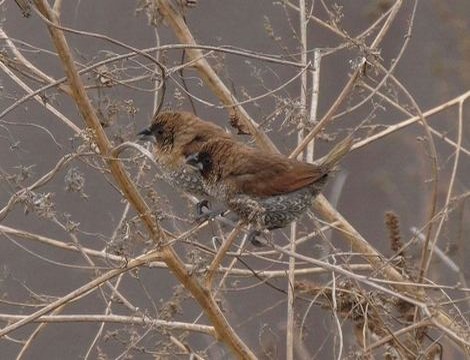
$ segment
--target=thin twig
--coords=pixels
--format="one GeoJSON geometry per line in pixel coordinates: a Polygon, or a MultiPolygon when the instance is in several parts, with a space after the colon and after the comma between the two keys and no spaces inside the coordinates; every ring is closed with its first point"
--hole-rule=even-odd
{"type": "Polygon", "coordinates": [[[237,237],[240,232],[242,225],[241,223],[236,226],[225,240],[222,245],[217,252],[208,269],[208,272],[205,281],[205,285],[207,289],[211,289],[212,287],[214,276],[219,268],[220,265],[227,252],[237,237]]]}

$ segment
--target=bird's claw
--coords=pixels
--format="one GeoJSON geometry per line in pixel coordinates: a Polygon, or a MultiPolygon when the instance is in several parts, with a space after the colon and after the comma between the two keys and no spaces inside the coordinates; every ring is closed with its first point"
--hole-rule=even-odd
{"type": "Polygon", "coordinates": [[[247,236],[247,240],[251,242],[251,244],[257,247],[263,247],[267,244],[266,243],[261,241],[258,239],[261,234],[261,232],[257,230],[253,230],[249,232],[247,236]]]}
{"type": "Polygon", "coordinates": [[[202,222],[214,220],[218,215],[222,216],[225,211],[225,209],[219,210],[203,211],[202,212],[202,213],[196,216],[195,222],[199,224],[204,223],[202,222]]]}
{"type": "Polygon", "coordinates": [[[208,212],[209,212],[210,206],[209,202],[207,199],[203,199],[196,204],[196,216],[199,217],[203,216],[204,215],[208,212]],[[206,210],[208,211],[204,211],[204,208],[208,209],[206,210]]]}

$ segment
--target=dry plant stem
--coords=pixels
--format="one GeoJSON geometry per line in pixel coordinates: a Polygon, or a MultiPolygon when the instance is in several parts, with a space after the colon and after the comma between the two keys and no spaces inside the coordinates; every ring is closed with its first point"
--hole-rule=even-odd
{"type": "MultiPolygon", "coordinates": [[[[288,80],[284,81],[281,85],[273,89],[256,96],[250,98],[246,100],[235,102],[235,101],[230,104],[231,109],[238,107],[245,104],[252,103],[276,93],[285,88],[290,84],[306,73],[311,64],[306,64],[301,70],[288,80]]],[[[210,107],[225,108],[228,107],[224,105],[220,106],[217,106],[212,103],[194,95],[187,91],[187,90],[183,85],[179,84],[177,80],[169,73],[169,77],[174,80],[175,85],[183,92],[192,100],[196,100],[201,103],[210,107]]],[[[182,65],[177,68],[182,68],[195,64],[200,60],[204,59],[210,53],[206,53],[199,58],[193,59],[182,65]]]]}
{"type": "MultiPolygon", "coordinates": [[[[285,81],[278,87],[268,91],[256,96],[251,97],[247,100],[236,102],[235,101],[230,104],[232,108],[238,107],[245,104],[252,103],[269,96],[274,94],[285,88],[300,77],[307,72],[308,68],[312,65],[309,63],[296,74],[289,79],[285,81]]],[[[215,106],[210,103],[194,96],[195,95],[188,94],[193,98],[209,106],[215,106]]],[[[222,106],[220,107],[224,108],[227,106],[222,106]]]]}
{"type": "MultiPolygon", "coordinates": [[[[233,104],[237,101],[209,64],[199,49],[187,49],[187,55],[189,59],[200,59],[193,64],[195,68],[199,73],[203,80],[220,100],[229,108],[233,108],[233,104]]],[[[195,44],[195,41],[183,18],[173,7],[168,0],[158,0],[160,12],[172,28],[178,38],[182,43],[195,44]]],[[[277,152],[277,149],[270,139],[258,127],[256,123],[241,106],[236,106],[234,109],[248,129],[258,144],[263,148],[277,152]]]]}
{"type": "MultiPolygon", "coordinates": [[[[92,105],[86,93],[81,80],[77,72],[72,58],[71,53],[62,31],[48,24],[48,28],[61,60],[72,90],[73,97],[87,126],[94,131],[95,139],[102,156],[109,158],[111,148],[111,144],[99,122],[92,105]]],[[[108,163],[112,174],[127,198],[141,215],[144,222],[151,229],[154,241],[159,240],[162,236],[162,232],[159,226],[152,220],[150,210],[127,175],[122,165],[119,161],[109,160],[108,163]]],[[[35,3],[40,12],[50,21],[55,24],[58,24],[58,19],[46,1],[42,0],[36,0],[35,3]]]]}
{"type": "MultiPolygon", "coordinates": [[[[108,158],[112,150],[111,145],[97,117],[78,74],[69,48],[63,33],[58,27],[59,23],[57,16],[45,0],[35,0],[34,2],[39,11],[51,23],[47,24],[52,39],[62,63],[71,87],[74,99],[87,125],[94,131],[96,142],[102,155],[107,159],[112,175],[127,199],[134,207],[147,227],[153,240],[157,246],[166,236],[156,221],[152,218],[150,210],[126,173],[122,164],[118,161],[108,158]]],[[[191,277],[182,261],[170,246],[165,246],[158,251],[157,256],[164,261],[183,286],[190,292],[204,310],[207,316],[213,325],[218,338],[222,341],[240,358],[254,359],[255,357],[251,350],[246,346],[232,329],[209,292],[200,285],[197,280],[191,277]]],[[[8,329],[13,329],[25,324],[20,322],[11,325],[1,331],[0,335],[8,329]]],[[[120,269],[109,272],[114,276],[118,275],[124,270],[120,269]]],[[[47,306],[40,311],[46,311],[38,316],[48,312],[47,306]]],[[[101,279],[105,274],[96,279],[101,279]]]]}
{"type": "MultiPolygon", "coordinates": [[[[37,337],[42,330],[44,330],[47,325],[46,323],[41,323],[32,333],[28,338],[21,350],[18,354],[16,358],[16,360],[20,360],[27,351],[32,344],[33,340],[37,337]]],[[[53,317],[54,316],[61,312],[65,306],[65,305],[59,307],[52,312],[53,317]]],[[[0,314],[0,319],[3,315],[0,314]]]]}
{"type": "MultiPolygon", "coordinates": [[[[69,233],[72,240],[79,252],[85,260],[90,266],[90,268],[94,269],[95,275],[98,276],[99,272],[97,266],[89,256],[84,250],[75,234],[69,233]]],[[[110,290],[112,295],[117,297],[119,299],[120,303],[131,311],[137,311],[136,307],[130,303],[131,302],[119,292],[111,282],[108,281],[104,283],[110,290]]],[[[102,294],[104,302],[106,298],[104,294],[102,294]]],[[[63,230],[66,231],[66,229],[63,230]]]]}
{"type": "Polygon", "coordinates": [[[63,305],[75,300],[75,299],[84,295],[92,291],[105,282],[120,274],[128,271],[134,268],[144,265],[150,261],[159,259],[160,257],[157,251],[152,253],[146,254],[139,257],[128,262],[126,266],[121,268],[112,270],[96,278],[90,282],[55,301],[37,311],[32,314],[26,316],[14,323],[0,329],[0,338],[19,328],[36,320],[42,316],[58,308],[63,305]]]}
{"type": "MultiPolygon", "coordinates": [[[[105,328],[106,322],[101,322],[99,327],[93,339],[92,339],[87,351],[84,357],[84,360],[88,360],[91,356],[92,352],[102,335],[105,328]]],[[[119,229],[122,227],[128,215],[131,206],[128,201],[125,206],[120,219],[113,232],[111,237],[111,241],[115,240],[118,234],[119,229]]],[[[114,284],[111,284],[112,289],[113,293],[117,294],[119,299],[123,297],[118,291],[119,286],[120,286],[124,276],[124,274],[120,274],[117,278],[114,284]]],[[[106,307],[104,310],[104,315],[108,315],[112,314],[112,308],[115,301],[111,295],[106,303],[106,307]]],[[[146,164],[146,161],[143,161],[139,166],[139,170],[137,176],[137,181],[140,179],[144,172],[143,170],[146,164]]],[[[154,105],[156,110],[157,105],[158,95],[158,90],[154,96],[154,105]]],[[[137,313],[138,308],[134,308],[130,310],[137,313]]],[[[81,247],[81,251],[86,253],[85,248],[81,247]]],[[[130,302],[126,299],[129,309],[130,302]]],[[[101,250],[106,251],[106,247],[101,250]]]]}
{"type": "MultiPolygon", "coordinates": [[[[335,211],[323,196],[319,196],[315,204],[317,211],[331,222],[336,221],[340,222],[338,226],[346,237],[355,251],[368,255],[366,258],[374,267],[378,271],[384,271],[385,275],[388,279],[402,283],[408,283],[392,266],[386,264],[378,252],[372,247],[366,241],[340,214],[335,211]]],[[[291,158],[297,156],[331,118],[349,93],[360,74],[362,67],[359,67],[351,77],[345,87],[331,107],[313,131],[305,137],[303,141],[294,151],[291,155],[291,158]]],[[[434,316],[435,321],[443,326],[451,328],[451,336],[461,346],[469,342],[468,337],[464,329],[457,324],[446,314],[439,309],[434,316]]],[[[206,76],[202,74],[203,79],[212,89],[215,87],[214,93],[220,98],[226,89],[224,85],[220,88],[217,87],[221,85],[219,82],[214,82],[206,76]]],[[[384,26],[387,29],[396,15],[401,5],[402,1],[397,1],[384,26]]],[[[419,299],[418,289],[413,290],[411,286],[403,286],[398,284],[394,286],[405,293],[411,293],[419,299]]],[[[175,30],[178,36],[182,36],[182,29],[187,32],[187,37],[182,41],[189,40],[193,41],[190,33],[185,24],[179,24],[185,28],[175,30]]],[[[373,45],[378,47],[378,41],[382,39],[384,33],[382,30],[373,45]]],[[[167,5],[165,9],[168,9],[168,1],[160,0],[160,4],[167,5]]],[[[172,26],[176,28],[175,19],[170,18],[172,26]]],[[[166,14],[164,8],[163,15],[168,19],[170,16],[166,14]]],[[[197,70],[202,73],[204,72],[198,66],[197,70]]],[[[177,18],[178,14],[172,14],[177,18]]],[[[199,52],[195,57],[200,56],[199,52]]],[[[207,62],[203,63],[208,66],[207,62]]]]}
{"type": "Polygon", "coordinates": [[[205,285],[207,289],[211,289],[213,284],[214,276],[219,268],[220,265],[227,252],[237,237],[240,232],[242,225],[240,222],[232,231],[229,235],[225,240],[212,261],[208,269],[208,272],[205,281],[205,285]]]}
{"type": "Polygon", "coordinates": [[[399,63],[411,39],[411,33],[415,15],[416,11],[417,2],[415,1],[411,16],[409,23],[407,34],[405,35],[405,39],[398,53],[394,58],[391,65],[388,69],[383,66],[380,62],[374,59],[370,59],[372,65],[380,69],[384,74],[378,83],[373,90],[369,94],[356,104],[342,113],[335,115],[333,118],[339,117],[348,112],[352,112],[360,107],[366,103],[381,89],[390,76],[394,81],[398,81],[392,75],[396,67],[399,63]]]}
{"type": "MultiPolygon", "coordinates": [[[[310,14],[307,20],[311,20],[315,22],[319,25],[329,30],[333,33],[345,40],[350,42],[351,38],[350,35],[346,34],[343,30],[339,29],[336,25],[332,25],[322,20],[317,17],[310,14]]],[[[365,37],[371,33],[384,19],[388,17],[393,8],[393,6],[385,12],[366,29],[356,36],[355,35],[354,39],[359,40],[365,37]]],[[[300,11],[300,9],[289,1],[286,0],[282,2],[296,11],[300,11]]],[[[337,47],[333,50],[326,53],[331,53],[338,50],[349,46],[345,43],[337,47]]]]}
{"type": "MultiPolygon", "coordinates": [[[[370,47],[371,49],[375,49],[380,44],[391,25],[397,14],[402,4],[402,0],[397,0],[393,6],[392,5],[391,11],[384,24],[376,37],[370,47]]],[[[416,0],[415,3],[416,5],[416,0]]]]}
{"type": "Polygon", "coordinates": [[[429,244],[431,251],[424,266],[424,273],[429,268],[436,245],[444,223],[448,215],[446,210],[450,203],[454,185],[456,177],[457,168],[459,163],[460,155],[460,151],[462,143],[463,121],[463,101],[460,101],[458,109],[458,128],[457,143],[457,147],[455,151],[455,158],[452,170],[451,178],[450,178],[446,197],[442,212],[440,216],[440,220],[437,227],[436,231],[430,244],[429,244]]]}
{"type": "Polygon", "coordinates": [[[341,324],[341,322],[339,318],[337,309],[338,309],[337,305],[336,284],[336,274],[333,272],[331,273],[332,277],[332,309],[335,321],[337,328],[339,340],[339,347],[337,359],[340,360],[342,359],[343,348],[344,344],[343,335],[341,324]]]}
{"type": "MultiPolygon", "coordinates": [[[[287,283],[287,316],[286,339],[286,360],[294,360],[294,344],[295,340],[294,337],[296,332],[294,303],[295,299],[294,285],[295,281],[295,275],[296,259],[293,257],[289,257],[289,263],[287,283]]],[[[296,235],[297,223],[293,222],[290,227],[290,251],[294,253],[296,252],[296,245],[295,241],[296,235]]]]}
{"type": "Polygon", "coordinates": [[[334,114],[349,94],[353,88],[355,84],[361,73],[362,64],[354,73],[349,80],[333,104],[327,112],[314,128],[313,128],[311,132],[307,134],[303,140],[294,150],[289,156],[289,158],[294,158],[298,156],[305,148],[325,126],[332,118],[334,114]]]}
{"type": "Polygon", "coordinates": [[[385,336],[379,340],[378,340],[374,343],[370,345],[365,349],[364,348],[364,353],[367,354],[374,350],[375,349],[400,336],[409,332],[415,331],[417,329],[421,328],[425,328],[433,324],[429,321],[421,321],[417,323],[414,323],[408,326],[394,332],[390,335],[385,336]]]}
{"type": "MultiPolygon", "coordinates": [[[[314,124],[317,120],[318,105],[319,101],[320,87],[320,76],[321,56],[321,52],[317,48],[314,52],[313,68],[312,73],[312,88],[310,108],[309,115],[309,123],[314,124]]],[[[313,162],[314,158],[314,140],[312,140],[307,147],[306,162],[313,162]]]]}
{"type": "MultiPolygon", "coordinates": [[[[315,208],[329,221],[339,221],[337,228],[346,238],[350,243],[351,248],[356,252],[364,254],[367,261],[378,271],[383,274],[386,279],[397,282],[391,285],[401,293],[414,298],[421,302],[424,301],[422,291],[404,278],[401,274],[390,265],[386,263],[381,255],[330,205],[323,195],[319,195],[314,204],[315,208]]],[[[467,330],[463,328],[451,318],[442,310],[436,307],[433,313],[428,314],[433,321],[441,327],[448,329],[448,335],[461,347],[467,351],[470,349],[470,337],[467,330]]]]}
{"type": "MultiPolygon", "coordinates": [[[[159,106],[159,97],[158,80],[156,76],[153,81],[154,85],[154,86],[157,90],[154,95],[154,104],[153,111],[154,115],[157,111],[159,106]]],[[[157,28],[154,29],[154,30],[156,42],[156,48],[160,47],[160,38],[159,33],[157,28]]],[[[155,54],[155,58],[160,64],[160,52],[156,50],[155,54]]],[[[155,73],[158,73],[159,69],[157,64],[155,64],[154,69],[155,73]]]]}
{"type": "MultiPolygon", "coordinates": [[[[52,83],[56,81],[56,80],[46,74],[35,66],[28,60],[22,54],[8,36],[4,31],[5,30],[0,28],[0,39],[5,40],[6,44],[15,57],[15,60],[20,62],[23,65],[33,74],[37,76],[43,80],[48,83],[52,83]]],[[[71,92],[68,86],[63,84],[59,84],[58,86],[60,90],[64,91],[66,94],[71,95],[71,92]]]]}
{"type": "MultiPolygon", "coordinates": [[[[55,248],[69,251],[80,252],[74,245],[53,239],[33,233],[28,232],[9,227],[4,225],[0,225],[0,233],[3,233],[20,237],[25,239],[37,241],[44,244],[55,247],[55,248]]],[[[119,263],[125,263],[126,259],[124,257],[106,253],[101,251],[96,250],[87,248],[83,248],[83,251],[88,255],[106,260],[110,260],[115,261],[119,263]]],[[[159,267],[163,266],[163,263],[159,263],[154,265],[159,267]]]]}
{"type": "MultiPolygon", "coordinates": [[[[87,73],[102,66],[124,59],[130,59],[143,53],[147,53],[155,51],[161,51],[173,49],[200,49],[223,52],[269,62],[277,63],[290,66],[304,68],[301,64],[294,62],[286,61],[263,55],[256,54],[251,52],[229,49],[222,47],[208,46],[192,44],[171,44],[169,45],[161,45],[163,46],[145,49],[139,53],[133,52],[119,55],[99,61],[89,66],[82,68],[77,72],[81,75],[87,73]]],[[[61,78],[30,93],[2,111],[0,114],[0,118],[2,118],[14,109],[31,98],[48,90],[57,86],[61,87],[66,82],[67,78],[61,78]]],[[[102,35],[95,34],[87,32],[78,32],[79,34],[103,39],[102,35]]],[[[70,90],[64,91],[71,94],[70,90]]],[[[129,46],[125,46],[125,48],[129,48],[129,46]]]]}
{"type": "Polygon", "coordinates": [[[32,191],[38,187],[43,185],[50,181],[54,176],[62,167],[66,165],[76,157],[76,155],[70,154],[62,157],[51,171],[50,171],[37,180],[31,185],[18,191],[11,196],[7,204],[4,208],[0,210],[0,222],[4,219],[13,206],[18,200],[21,196],[30,191],[32,191]]]}
{"type": "Polygon", "coordinates": [[[80,133],[80,129],[70,120],[54,107],[51,105],[38,95],[33,95],[34,91],[25,83],[18,77],[2,62],[0,62],[0,69],[2,70],[14,81],[29,94],[32,95],[33,97],[37,102],[59,118],[70,128],[76,133],[80,133]]]}
{"type": "MultiPolygon", "coordinates": [[[[351,243],[351,245],[355,251],[370,255],[375,254],[372,256],[368,256],[367,260],[378,270],[384,269],[387,278],[397,281],[406,281],[391,265],[386,265],[377,252],[354,230],[330,205],[323,196],[318,196],[315,206],[320,213],[326,217],[329,221],[340,220],[338,227],[344,229],[344,234],[351,243]]],[[[313,130],[305,137],[303,142],[293,151],[290,157],[296,157],[315,136],[329,121],[354,85],[355,81],[358,77],[362,68],[362,66],[356,70],[339,96],[332,106],[313,130]]],[[[468,335],[465,330],[455,323],[443,312],[438,310],[434,320],[445,327],[447,326],[451,328],[451,337],[462,345],[462,343],[468,343],[468,335]]],[[[402,2],[399,0],[394,5],[394,7],[387,20],[371,46],[372,49],[376,47],[382,39],[386,31],[390,26],[398,11],[402,2]]],[[[422,298],[419,289],[411,289],[399,288],[400,291],[410,292],[418,298],[422,298]]],[[[422,115],[418,117],[422,121],[423,117],[422,115]]]]}
{"type": "MultiPolygon", "coordinates": [[[[137,310],[129,302],[128,300],[119,293],[109,281],[106,281],[105,284],[111,289],[112,293],[116,295],[122,303],[133,311],[137,310]]],[[[74,234],[70,234],[77,249],[81,253],[85,259],[92,267],[97,272],[97,268],[95,264],[83,250],[83,249],[80,245],[78,240],[74,234]]],[[[37,328],[29,338],[27,342],[19,354],[17,358],[19,360],[26,350],[28,344],[30,344],[33,339],[39,334],[39,330],[43,330],[43,328],[47,325],[43,323],[37,328]]],[[[53,311],[53,315],[56,315],[64,309],[67,304],[63,304],[58,308],[53,311]]],[[[59,227],[62,224],[58,223],[59,227]]],[[[105,300],[104,294],[102,294],[102,295],[105,300]]]]}
{"type": "MultiPolygon", "coordinates": [[[[289,262],[287,284],[287,316],[286,339],[286,360],[293,360],[294,358],[295,339],[294,339],[296,332],[295,311],[294,307],[295,295],[294,289],[295,279],[296,259],[293,257],[289,257],[289,262]]],[[[307,29],[306,8],[306,4],[305,0],[299,0],[299,15],[300,37],[301,61],[302,64],[307,65],[307,29]]],[[[305,119],[306,118],[307,90],[307,77],[308,73],[305,71],[301,73],[300,84],[300,101],[301,113],[305,119]]],[[[296,239],[297,223],[293,222],[290,227],[290,251],[294,253],[296,252],[296,239]]],[[[298,143],[300,143],[304,137],[305,127],[298,130],[297,139],[298,143]]],[[[302,159],[302,154],[299,154],[298,158],[302,159]]]]}
{"type": "Polygon", "coordinates": [[[189,359],[193,360],[205,360],[205,359],[194,352],[191,349],[187,343],[184,343],[180,341],[180,340],[173,336],[170,336],[170,338],[171,342],[177,346],[180,350],[186,354],[190,354],[189,359]]]}
{"type": "MultiPolygon", "coordinates": [[[[219,290],[224,284],[227,278],[227,277],[233,275],[237,270],[238,269],[234,269],[234,267],[238,261],[238,259],[242,254],[244,250],[247,241],[247,237],[245,236],[240,244],[239,249],[234,255],[234,257],[228,266],[224,268],[221,266],[219,271],[223,274],[222,275],[218,285],[219,290]]],[[[245,270],[250,274],[249,277],[253,276],[253,272],[250,270],[245,270]]],[[[285,276],[285,272],[284,271],[283,276],[285,276]]]]}
{"type": "MultiPolygon", "coordinates": [[[[16,236],[21,238],[38,242],[58,249],[76,252],[81,251],[72,244],[42,236],[40,235],[12,228],[4,225],[0,225],[0,233],[16,236]]],[[[93,249],[82,247],[83,252],[93,257],[108,261],[114,261],[119,264],[123,264],[127,261],[125,257],[120,256],[93,249]]],[[[234,276],[251,276],[253,275],[252,271],[244,269],[221,267],[216,271],[223,274],[227,274],[234,276]]],[[[283,270],[268,270],[257,272],[258,277],[269,279],[286,277],[286,272],[283,270]]],[[[321,268],[306,268],[302,269],[296,269],[296,275],[321,274],[327,271],[321,268]]],[[[348,265],[352,270],[359,271],[370,271],[372,267],[368,264],[354,264],[352,265],[348,265]]],[[[159,261],[152,261],[148,266],[152,268],[167,268],[166,263],[159,261]]],[[[234,254],[229,253],[230,256],[239,256],[243,253],[240,251],[234,254]]],[[[186,265],[189,271],[194,268],[190,265],[186,265]]]]}
{"type": "MultiPolygon", "coordinates": [[[[47,315],[41,316],[33,321],[36,323],[73,323],[96,322],[129,324],[136,325],[148,326],[150,325],[164,328],[170,330],[181,330],[202,333],[210,335],[214,335],[214,330],[212,326],[194,324],[175,321],[168,321],[139,316],[105,315],[84,314],[82,315],[47,315]]],[[[28,315],[14,315],[0,314],[0,319],[3,321],[19,321],[24,319],[28,315]]]]}
{"type": "MultiPolygon", "coordinates": [[[[289,157],[294,158],[298,156],[308,144],[331,120],[339,107],[353,88],[363,69],[366,60],[364,58],[360,64],[356,69],[334,103],[319,122],[290,155],[289,157]]],[[[379,32],[369,48],[374,49],[379,45],[388,29],[395,18],[402,3],[402,0],[397,0],[393,7],[393,9],[379,32]]]]}
{"type": "MultiPolygon", "coordinates": [[[[12,228],[0,224],[0,233],[12,235],[25,239],[36,241],[58,249],[76,252],[80,252],[74,245],[46,237],[12,228]]],[[[108,261],[114,261],[120,264],[126,263],[127,258],[83,247],[82,251],[87,254],[96,258],[108,261]]],[[[242,276],[253,277],[252,271],[246,269],[232,268],[232,263],[230,267],[218,267],[217,272],[222,274],[226,277],[227,275],[234,276],[242,276]]],[[[285,270],[267,270],[258,272],[256,276],[265,279],[283,278],[287,276],[285,270]]],[[[328,271],[320,267],[313,267],[311,268],[296,269],[295,273],[299,276],[315,274],[321,274],[328,271]]],[[[362,271],[368,272],[372,270],[370,264],[353,264],[348,266],[348,269],[359,272],[362,271]]],[[[160,261],[153,261],[146,265],[150,268],[159,268],[163,269],[167,268],[166,264],[160,261]]],[[[190,265],[186,265],[190,271],[194,268],[190,265]]],[[[241,251],[233,255],[241,256],[241,251]]],[[[238,260],[235,257],[234,261],[238,260]]]]}
{"type": "MultiPolygon", "coordinates": [[[[105,322],[101,322],[99,327],[93,339],[92,339],[91,343],[88,347],[88,349],[83,359],[88,360],[95,346],[99,340],[103,332],[104,328],[106,324],[105,322]]],[[[112,297],[110,297],[110,298],[107,302],[106,307],[104,313],[105,317],[111,315],[112,311],[112,306],[114,302],[112,297]]],[[[117,290],[123,278],[124,274],[120,274],[117,278],[115,283],[113,287],[117,290]]]]}
{"type": "MultiPolygon", "coordinates": [[[[419,120],[423,125],[428,142],[431,161],[431,167],[433,180],[432,183],[433,184],[431,193],[429,211],[426,232],[426,240],[422,252],[418,282],[423,282],[429,266],[429,260],[432,255],[432,247],[430,246],[432,231],[434,223],[433,220],[435,216],[437,207],[437,197],[439,176],[438,167],[437,152],[432,134],[429,127],[426,119],[417,103],[405,87],[391,72],[396,62],[389,70],[385,70],[379,63],[378,65],[381,70],[386,72],[386,76],[389,76],[408,98],[415,109],[418,113],[419,120]]],[[[415,1],[411,21],[413,20],[417,5],[417,1],[415,1]]],[[[408,34],[406,42],[410,39],[410,34],[408,34]]],[[[402,52],[400,52],[399,57],[401,57],[402,52]]]]}
{"type": "Polygon", "coordinates": [[[433,226],[434,222],[433,220],[436,214],[437,204],[438,181],[439,177],[438,169],[437,152],[431,132],[425,117],[415,100],[401,82],[390,73],[391,78],[395,83],[408,98],[414,108],[418,113],[419,120],[423,125],[428,142],[430,154],[433,180],[432,192],[430,200],[429,213],[427,217],[428,218],[426,230],[426,237],[422,252],[419,269],[420,269],[418,278],[418,282],[423,282],[429,266],[429,259],[431,258],[433,249],[430,245],[433,226]]]}
{"type": "MultiPolygon", "coordinates": [[[[413,116],[408,119],[402,121],[394,125],[389,126],[384,130],[370,136],[363,140],[357,142],[352,146],[351,150],[356,150],[393,133],[415,123],[420,122],[420,116],[413,116]]],[[[470,96],[470,91],[468,91],[454,98],[423,113],[423,117],[427,118],[443,111],[462,102],[465,102],[470,96]]],[[[377,94],[396,108],[408,115],[411,116],[409,112],[391,99],[379,92],[377,94]]],[[[430,129],[432,132],[457,149],[456,143],[431,128],[430,129]]],[[[469,151],[461,147],[462,152],[470,156],[470,151],[469,151]]],[[[368,84],[362,84],[369,90],[374,90],[368,84]]]]}
{"type": "MultiPolygon", "coordinates": [[[[364,255],[365,259],[372,264],[375,269],[383,274],[386,279],[398,282],[404,282],[408,283],[398,271],[392,266],[386,263],[382,256],[340,215],[328,202],[323,195],[320,194],[316,199],[313,207],[318,211],[330,222],[337,221],[336,229],[348,240],[353,251],[364,255]]],[[[417,290],[412,290],[412,286],[407,286],[400,289],[406,293],[416,293],[417,290]]]]}

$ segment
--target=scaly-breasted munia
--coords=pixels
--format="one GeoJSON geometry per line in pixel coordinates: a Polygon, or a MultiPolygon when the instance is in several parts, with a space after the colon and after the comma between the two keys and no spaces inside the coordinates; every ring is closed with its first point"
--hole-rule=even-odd
{"type": "Polygon", "coordinates": [[[149,127],[138,133],[141,140],[147,140],[152,141],[154,145],[153,150],[154,156],[162,171],[163,178],[176,188],[197,196],[205,196],[207,195],[202,184],[202,179],[200,173],[190,166],[186,164],[185,159],[191,154],[198,152],[207,141],[215,139],[231,139],[231,135],[222,128],[210,122],[203,120],[188,112],[166,111],[156,115],[153,119],[149,127]]]}
{"type": "Polygon", "coordinates": [[[201,147],[200,151],[188,156],[187,163],[200,170],[206,192],[216,198],[223,199],[227,206],[241,218],[245,223],[252,224],[257,230],[282,228],[300,217],[311,204],[313,199],[319,194],[326,182],[329,174],[338,162],[349,150],[352,144],[352,136],[348,137],[334,147],[322,162],[317,165],[290,159],[282,155],[265,152],[240,143],[224,139],[219,139],[208,142],[201,147]]]}

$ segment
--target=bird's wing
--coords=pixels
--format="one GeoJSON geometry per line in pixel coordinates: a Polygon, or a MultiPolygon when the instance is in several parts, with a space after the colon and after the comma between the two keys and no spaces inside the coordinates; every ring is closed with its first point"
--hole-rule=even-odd
{"type": "Polygon", "coordinates": [[[288,159],[283,156],[261,152],[255,149],[251,149],[237,156],[238,162],[232,166],[232,171],[226,176],[226,180],[233,188],[242,193],[253,196],[265,197],[289,193],[300,189],[313,183],[323,177],[327,172],[323,167],[288,159]]]}

